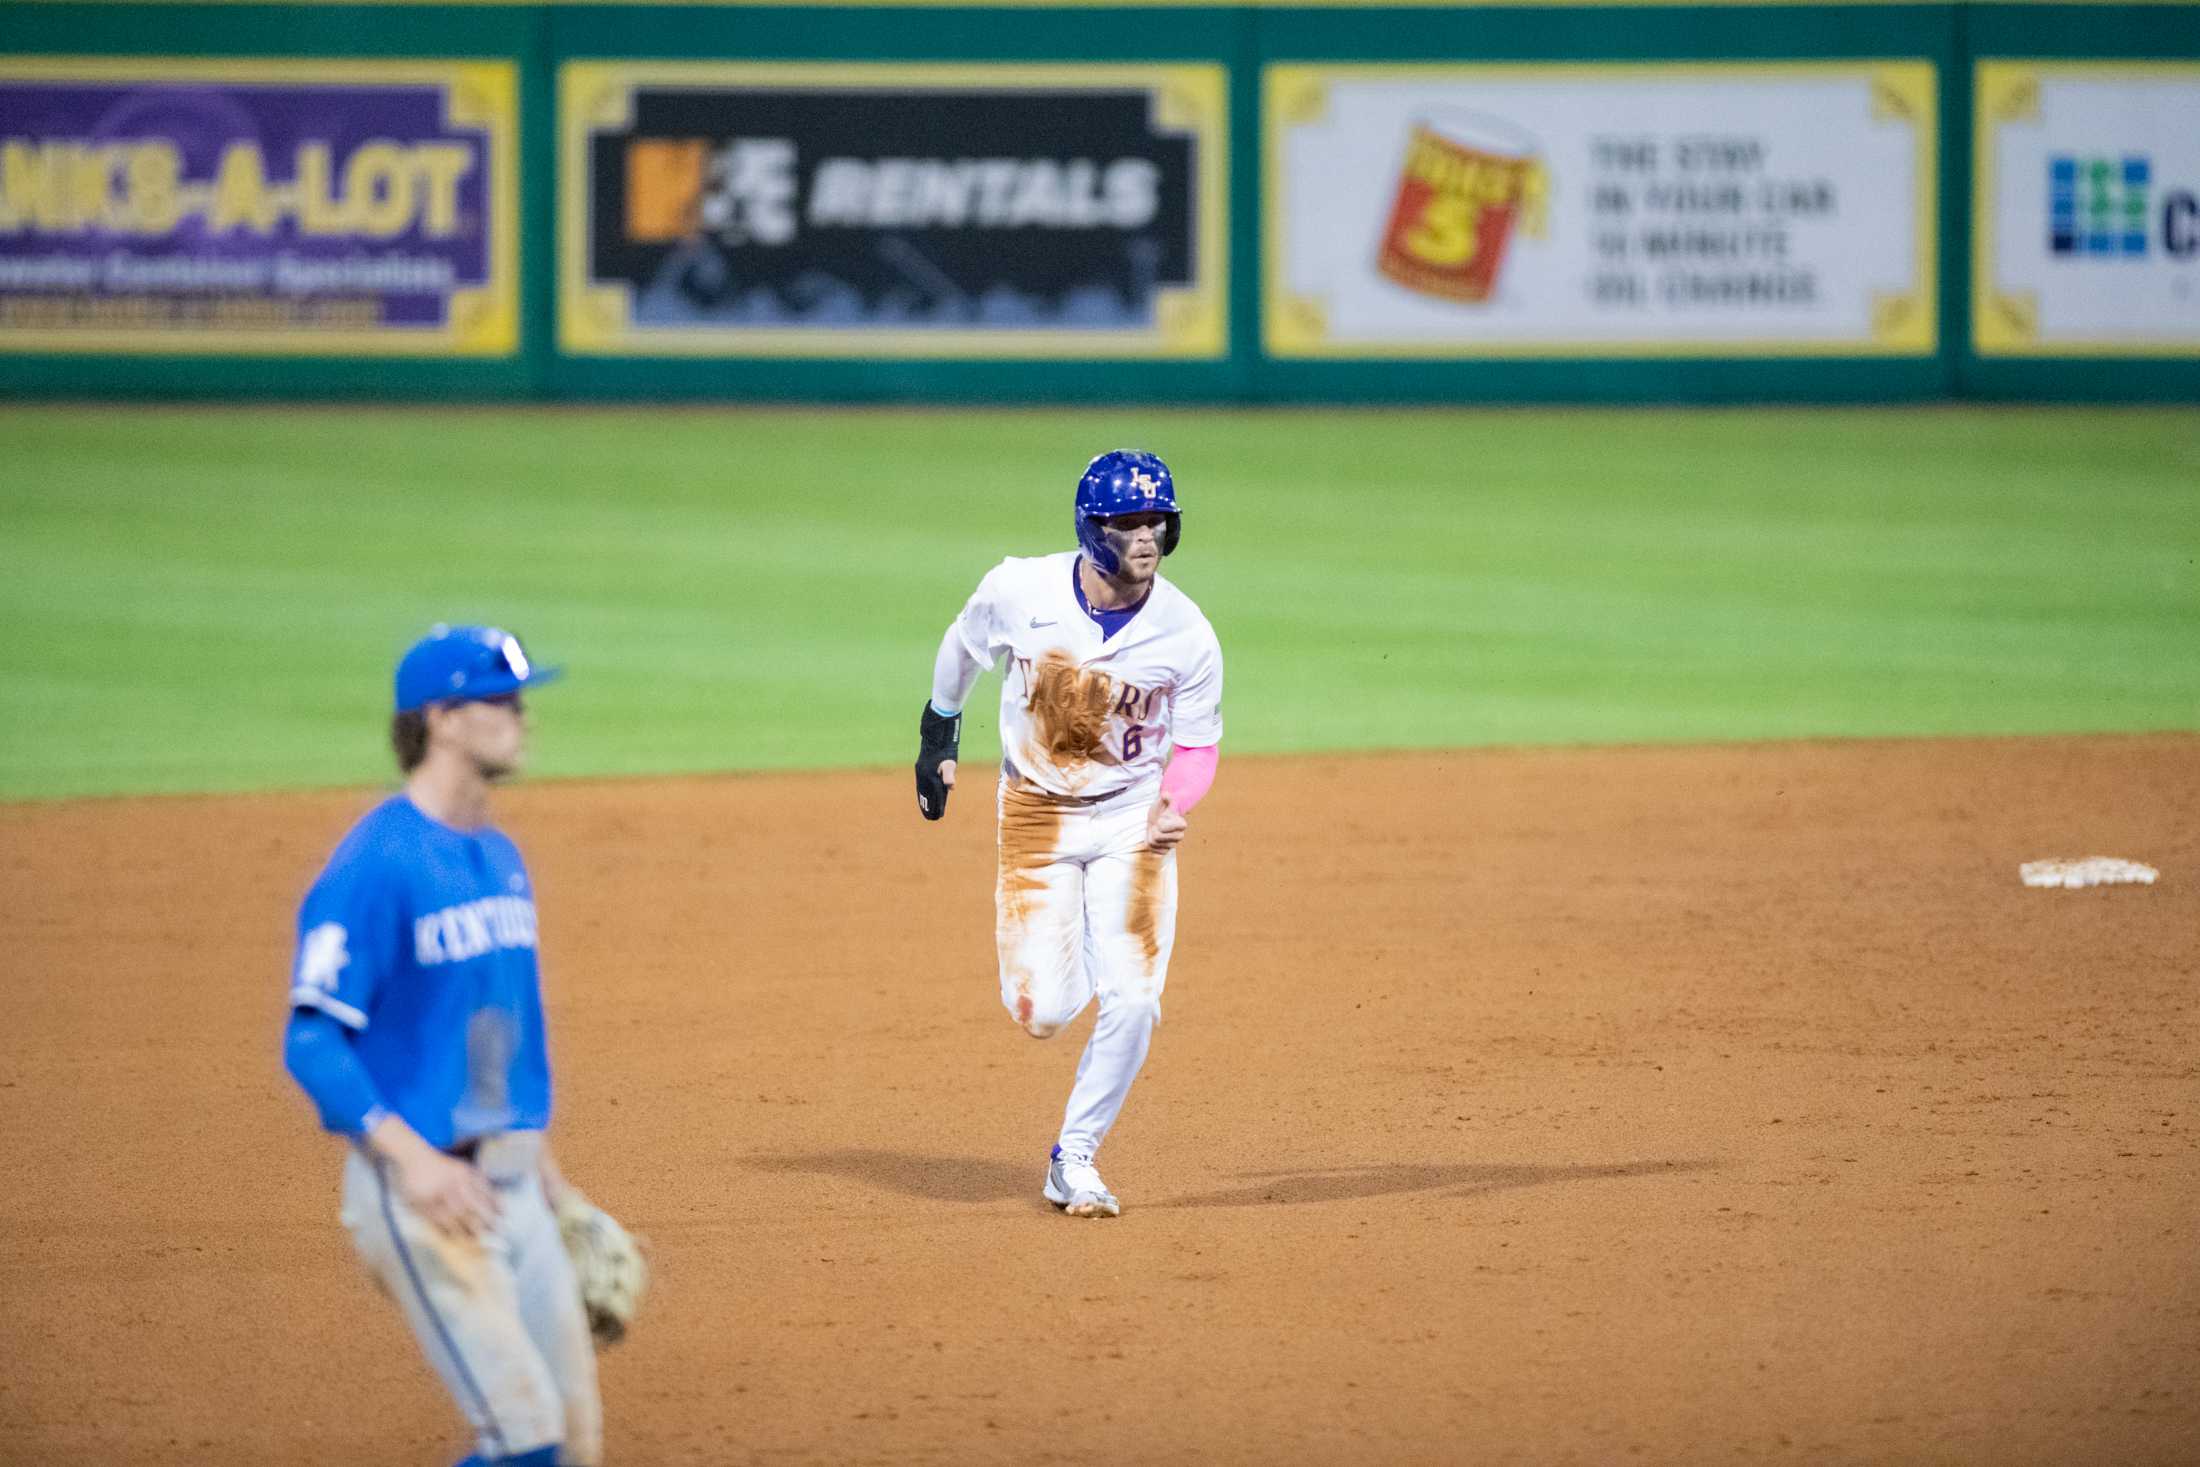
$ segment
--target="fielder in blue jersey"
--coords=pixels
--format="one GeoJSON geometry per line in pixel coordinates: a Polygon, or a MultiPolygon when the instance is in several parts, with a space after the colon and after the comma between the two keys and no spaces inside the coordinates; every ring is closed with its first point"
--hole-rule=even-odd
{"type": "Polygon", "coordinates": [[[341,1216],[367,1269],[398,1304],[427,1357],[476,1432],[476,1453],[464,1462],[593,1467],[601,1458],[601,1409],[590,1329],[552,1207],[566,1186],[544,1141],[552,1094],[540,993],[533,889],[517,847],[489,823],[489,790],[521,767],[527,730],[522,693],[557,674],[531,664],[517,639],[495,627],[438,627],[405,653],[396,670],[392,739],[405,787],[362,818],[339,845],[301,906],[285,1048],[286,1065],[317,1106],[324,1127],[348,1140],[341,1216]]]}

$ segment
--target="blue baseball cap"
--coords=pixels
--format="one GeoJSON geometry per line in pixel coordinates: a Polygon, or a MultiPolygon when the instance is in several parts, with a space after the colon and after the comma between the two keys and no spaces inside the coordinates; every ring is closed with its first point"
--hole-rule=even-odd
{"type": "Polygon", "coordinates": [[[396,712],[416,711],[432,703],[494,697],[553,680],[561,674],[561,668],[534,666],[516,636],[496,627],[473,625],[455,626],[438,624],[403,655],[394,674],[396,712]]]}

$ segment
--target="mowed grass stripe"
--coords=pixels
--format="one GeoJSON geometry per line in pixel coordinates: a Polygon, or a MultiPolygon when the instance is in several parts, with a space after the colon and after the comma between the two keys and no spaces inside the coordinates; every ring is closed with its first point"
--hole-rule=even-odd
{"type": "MultiPolygon", "coordinates": [[[[1009,411],[693,409],[0,408],[10,465],[0,501],[0,798],[369,783],[387,777],[381,740],[391,659],[431,620],[488,618],[517,628],[571,676],[540,703],[536,771],[546,775],[880,765],[906,760],[938,635],[991,562],[1069,545],[1071,488],[1086,456],[1112,445],[1148,445],[1171,459],[1188,509],[1185,547],[1167,568],[1217,623],[1229,658],[1228,743],[1238,752],[2200,727],[2200,414],[2187,410],[1009,411]]],[[[973,765],[995,754],[991,683],[982,684],[965,739],[973,765]]]]}

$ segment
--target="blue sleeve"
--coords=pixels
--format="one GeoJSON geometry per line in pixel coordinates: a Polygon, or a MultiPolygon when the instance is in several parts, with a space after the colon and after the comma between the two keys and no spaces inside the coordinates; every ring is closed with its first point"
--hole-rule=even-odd
{"type": "Polygon", "coordinates": [[[289,994],[291,1006],[319,1010],[355,1032],[365,1029],[377,989],[393,966],[404,934],[400,874],[363,841],[347,841],[308,893],[299,913],[297,950],[289,994]]]}
{"type": "Polygon", "coordinates": [[[323,1126],[334,1133],[354,1136],[362,1134],[381,1118],[383,1108],[373,1082],[354,1050],[350,1035],[336,1019],[324,1012],[293,1008],[285,1034],[285,1066],[317,1106],[323,1126]]]}

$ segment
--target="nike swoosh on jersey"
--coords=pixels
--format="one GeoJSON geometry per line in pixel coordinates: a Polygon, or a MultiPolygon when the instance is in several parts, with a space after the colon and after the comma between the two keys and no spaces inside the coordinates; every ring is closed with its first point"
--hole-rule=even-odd
{"type": "Polygon", "coordinates": [[[1035,629],[1057,625],[1057,619],[1042,620],[1033,616],[1030,621],[1030,628],[1035,629]]]}

